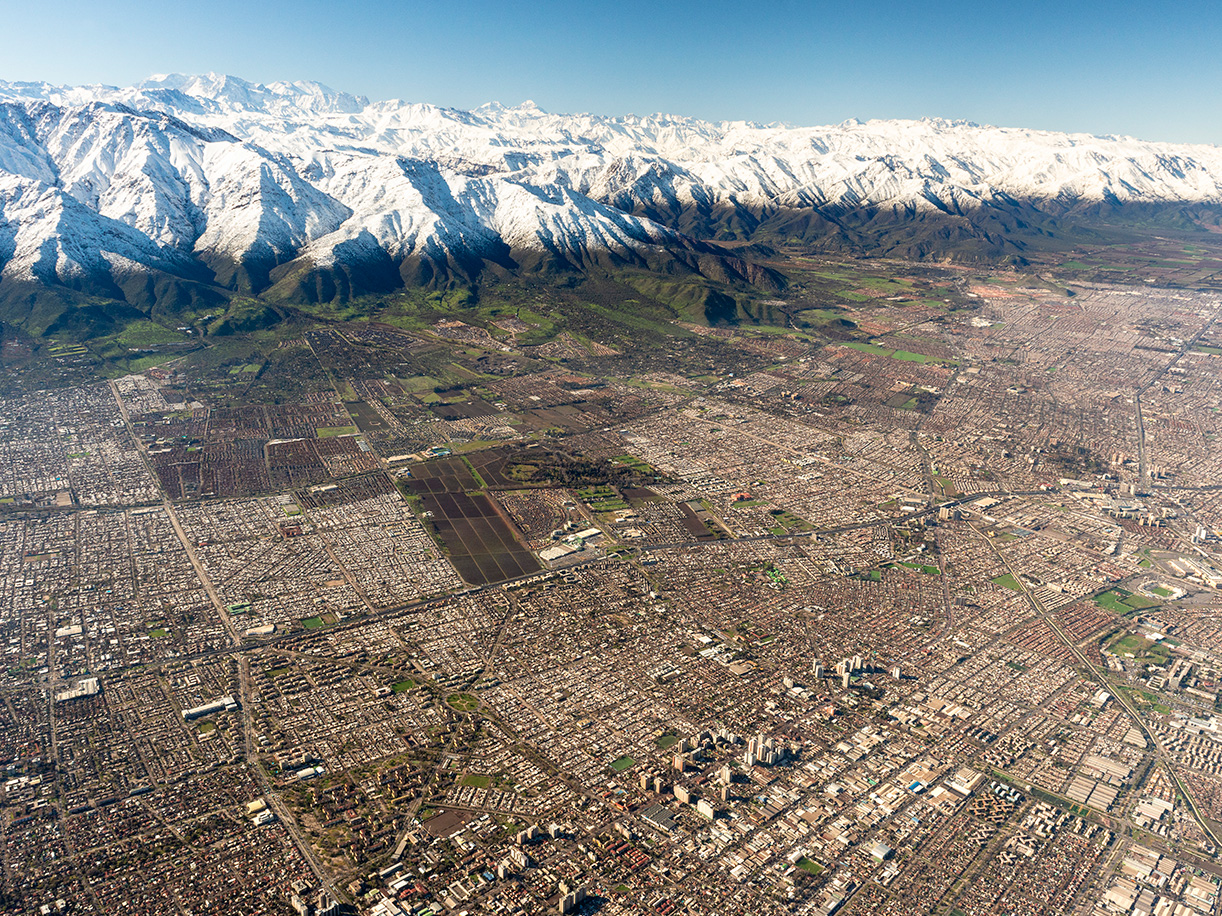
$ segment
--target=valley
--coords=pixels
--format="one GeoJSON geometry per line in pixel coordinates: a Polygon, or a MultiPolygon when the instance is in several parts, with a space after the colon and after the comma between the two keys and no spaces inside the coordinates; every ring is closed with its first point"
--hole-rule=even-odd
{"type": "Polygon", "coordinates": [[[1222,911],[1222,600],[1222,248],[1218,150],[923,119],[795,128],[663,116],[611,118],[490,105],[469,111],[359,98],[312,83],[257,84],[213,75],[157,77],[129,88],[0,83],[0,830],[0,913],[411,915],[686,914],[1205,916],[1222,911]]]}

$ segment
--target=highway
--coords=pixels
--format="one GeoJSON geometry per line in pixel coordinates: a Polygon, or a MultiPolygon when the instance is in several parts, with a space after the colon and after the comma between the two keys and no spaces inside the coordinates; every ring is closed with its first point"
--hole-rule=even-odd
{"type": "Polygon", "coordinates": [[[1145,491],[1149,485],[1149,475],[1145,426],[1142,410],[1141,395],[1156,383],[1207,333],[1217,320],[1220,315],[1214,314],[1193,337],[1183,343],[1173,358],[1159,370],[1145,383],[1136,390],[1134,397],[1138,452],[1139,474],[1139,489],[1145,491]]]}
{"type": "Polygon", "coordinates": [[[1178,791],[1187,802],[1200,827],[1216,849],[1222,848],[1216,833],[1201,811],[1191,793],[1174,769],[1174,762],[1169,759],[1165,749],[1122,691],[1113,686],[1108,678],[1088,659],[1075,642],[1061,627],[1055,616],[1046,610],[1013,567],[992,541],[985,538],[998,559],[1003,563],[1013,579],[1019,584],[1026,599],[1039,618],[1045,622],[1062,642],[1068,647],[1089,677],[1101,686],[1125,709],[1135,726],[1140,730],[1156,757],[1164,763],[1165,769],[1174,782],[1178,791]]]}

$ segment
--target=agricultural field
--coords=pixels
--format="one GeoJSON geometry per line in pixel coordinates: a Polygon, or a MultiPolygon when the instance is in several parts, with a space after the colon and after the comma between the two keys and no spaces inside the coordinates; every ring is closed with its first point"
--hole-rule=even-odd
{"type": "Polygon", "coordinates": [[[466,582],[479,585],[510,579],[536,572],[542,567],[526,546],[519,541],[499,507],[490,495],[483,493],[448,492],[420,494],[420,503],[437,535],[445,546],[449,560],[466,582]]]}

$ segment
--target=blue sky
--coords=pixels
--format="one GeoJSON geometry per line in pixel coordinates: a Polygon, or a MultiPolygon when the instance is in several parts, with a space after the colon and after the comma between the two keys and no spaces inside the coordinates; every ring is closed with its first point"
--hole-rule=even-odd
{"type": "Polygon", "coordinates": [[[1222,144],[1222,3],[1191,0],[1156,2],[937,0],[807,0],[562,2],[558,0],[434,0],[351,0],[347,2],[224,0],[189,5],[168,0],[0,0],[5,36],[0,79],[126,85],[156,72],[225,72],[258,81],[312,79],[373,98],[397,97],[465,108],[493,99],[511,105],[531,98],[548,111],[614,114],[665,112],[708,118],[824,124],[852,118],[948,117],[1002,125],[1132,135],[1148,139],[1222,144]]]}

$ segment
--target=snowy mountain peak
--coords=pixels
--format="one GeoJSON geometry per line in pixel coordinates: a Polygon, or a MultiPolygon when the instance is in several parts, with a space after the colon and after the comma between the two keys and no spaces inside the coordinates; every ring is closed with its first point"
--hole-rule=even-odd
{"type": "Polygon", "coordinates": [[[134,89],[144,91],[171,90],[200,100],[213,102],[223,110],[259,112],[288,115],[304,113],[319,114],[343,113],[354,114],[362,111],[370,104],[367,98],[337,91],[315,81],[275,82],[266,85],[247,81],[230,75],[209,73],[199,76],[173,74],[154,76],[138,84],[134,89]]]}
{"type": "MultiPolygon", "coordinates": [[[[1017,228],[1020,220],[997,217],[1023,206],[1023,224],[1042,213],[1058,218],[1099,207],[1222,206],[1222,151],[1216,147],[1157,144],[1126,138],[993,127],[946,119],[848,121],[824,128],[707,121],[666,114],[617,117],[549,114],[530,100],[510,108],[494,102],[469,111],[394,100],[375,102],[310,81],[262,83],[211,73],[156,75],[132,87],[66,87],[34,82],[0,82],[0,281],[70,282],[102,275],[105,294],[121,298],[140,268],[252,291],[314,283],[311,295],[355,293],[370,275],[378,288],[454,275],[474,276],[488,263],[507,270],[543,264],[577,270],[598,263],[649,266],[676,256],[691,270],[703,270],[711,251],[690,238],[845,239],[846,219],[866,228],[876,216],[948,221],[948,237],[970,236],[981,214],[1017,228]],[[324,278],[344,272],[343,285],[324,278]]],[[[1016,243],[991,229],[993,250],[1016,243]]]]}

